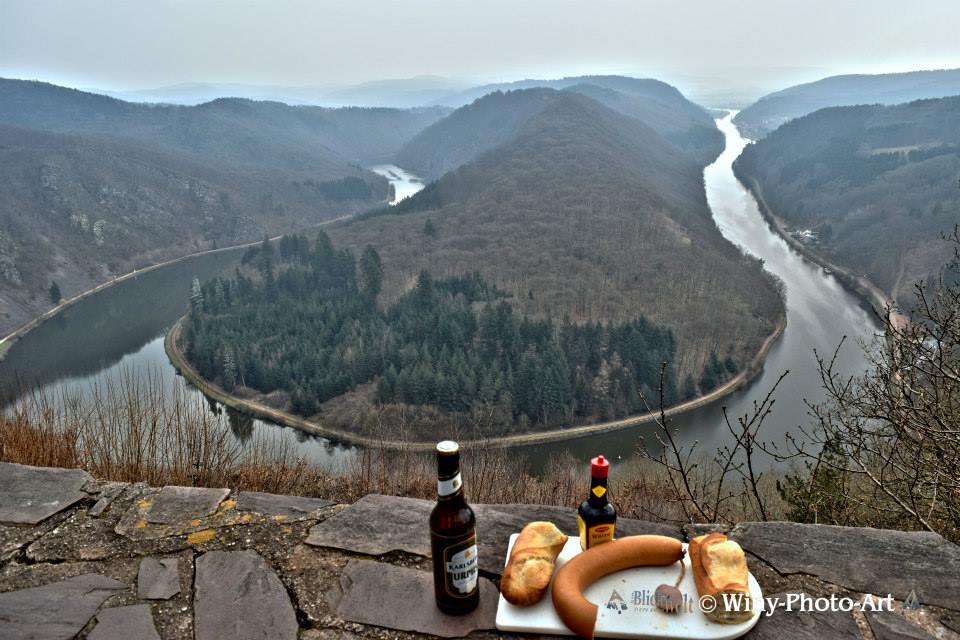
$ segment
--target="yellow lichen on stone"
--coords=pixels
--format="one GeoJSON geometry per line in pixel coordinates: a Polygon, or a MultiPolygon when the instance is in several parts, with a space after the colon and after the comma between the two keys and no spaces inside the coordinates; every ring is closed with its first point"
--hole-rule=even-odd
{"type": "Polygon", "coordinates": [[[135,523],[135,527],[138,529],[145,529],[147,524],[145,520],[139,520],[135,523]]]}
{"type": "Polygon", "coordinates": [[[231,509],[235,508],[236,504],[237,504],[235,500],[231,499],[227,499],[222,502],[219,507],[218,511],[222,512],[231,509]]]}
{"type": "Polygon", "coordinates": [[[280,514],[272,516],[273,520],[278,522],[282,522],[286,520],[287,516],[285,515],[280,514]]]}
{"type": "Polygon", "coordinates": [[[195,527],[200,525],[201,521],[200,519],[194,519],[190,521],[190,525],[195,527]]]}
{"type": "Polygon", "coordinates": [[[187,537],[187,543],[192,545],[201,544],[208,541],[215,536],[215,531],[208,529],[191,533],[187,537]]]}
{"type": "Polygon", "coordinates": [[[240,519],[241,520],[239,521],[244,523],[249,522],[252,518],[251,514],[248,513],[244,513],[240,519]]]}
{"type": "Polygon", "coordinates": [[[146,499],[142,499],[137,502],[137,507],[141,510],[145,510],[150,508],[152,504],[152,500],[146,499]]]}

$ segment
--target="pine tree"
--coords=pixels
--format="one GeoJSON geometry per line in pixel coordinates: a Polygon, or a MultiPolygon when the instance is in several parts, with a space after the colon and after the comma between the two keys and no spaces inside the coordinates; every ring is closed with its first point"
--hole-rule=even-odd
{"type": "Polygon", "coordinates": [[[59,304],[62,298],[61,291],[58,284],[54,281],[51,281],[51,284],[49,288],[49,294],[52,304],[57,305],[59,304]]]}
{"type": "Polygon", "coordinates": [[[237,376],[237,369],[235,360],[232,351],[229,349],[225,349],[222,358],[222,366],[224,386],[228,391],[233,389],[235,385],[237,376]]]}
{"type": "Polygon", "coordinates": [[[422,270],[419,274],[414,292],[415,299],[418,307],[422,310],[428,308],[432,303],[434,288],[434,283],[432,277],[426,270],[422,270]]]}
{"type": "Polygon", "coordinates": [[[380,256],[373,246],[367,244],[363,251],[360,262],[360,268],[363,288],[366,293],[375,298],[381,292],[384,273],[380,256]]]}
{"type": "Polygon", "coordinates": [[[195,277],[192,281],[191,286],[191,291],[190,300],[191,310],[196,313],[202,313],[203,309],[203,294],[199,279],[195,277]]]}
{"type": "Polygon", "coordinates": [[[732,374],[736,373],[737,369],[737,365],[731,356],[727,356],[724,361],[723,365],[727,373],[732,374]]]}
{"type": "Polygon", "coordinates": [[[218,277],[214,281],[214,306],[217,310],[223,307],[225,300],[225,293],[222,279],[218,277]]]}
{"type": "Polygon", "coordinates": [[[378,380],[377,389],[377,401],[383,404],[391,403],[396,399],[397,377],[396,369],[391,365],[378,380]]]}
{"type": "Polygon", "coordinates": [[[424,235],[431,239],[436,237],[438,233],[437,229],[435,225],[432,220],[428,218],[424,224],[423,231],[424,235]]]}
{"type": "Polygon", "coordinates": [[[713,390],[718,385],[718,380],[715,368],[710,366],[708,362],[700,378],[699,385],[702,392],[706,393],[713,390]]]}
{"type": "Polygon", "coordinates": [[[687,374],[683,384],[683,400],[687,400],[692,398],[696,396],[696,388],[694,380],[691,374],[687,374]]]}

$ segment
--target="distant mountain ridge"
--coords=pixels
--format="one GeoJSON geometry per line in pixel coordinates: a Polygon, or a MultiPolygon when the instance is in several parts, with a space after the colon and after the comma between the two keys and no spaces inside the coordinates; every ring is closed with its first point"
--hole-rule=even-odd
{"type": "Polygon", "coordinates": [[[912,284],[939,277],[952,253],[940,236],[960,223],[960,96],[889,106],[871,105],[823,109],[785,124],[763,139],[747,147],[734,166],[749,186],[755,180],[773,211],[794,227],[811,230],[816,236],[815,243],[824,253],[869,278],[907,308],[912,302],[912,284]]]}
{"type": "Polygon", "coordinates": [[[261,102],[238,98],[221,98],[197,106],[151,105],[134,103],[39,82],[0,79],[0,122],[67,133],[97,134],[129,138],[209,158],[216,161],[278,168],[284,171],[320,171],[354,175],[359,170],[349,164],[381,162],[392,157],[408,138],[450,112],[442,108],[406,110],[390,109],[295,107],[276,102],[261,102]]]}
{"type": "Polygon", "coordinates": [[[734,121],[745,134],[755,139],[761,138],[787,121],[827,107],[878,104],[890,105],[904,103],[920,99],[945,97],[960,94],[960,69],[868,75],[842,75],[829,77],[813,82],[794,86],[765,96],[738,113],[734,121]]]}
{"type": "Polygon", "coordinates": [[[680,92],[666,83],[613,76],[593,76],[550,81],[525,81],[501,86],[508,87],[506,92],[494,86],[480,88],[464,94],[465,99],[479,92],[481,96],[444,119],[425,129],[406,144],[396,156],[396,163],[430,178],[435,178],[511,138],[524,123],[558,98],[561,91],[581,94],[622,114],[635,118],[656,130],[662,137],[689,154],[702,165],[709,164],[723,149],[723,137],[706,111],[685,99],[680,92]],[[510,88],[528,84],[540,83],[526,89],[510,88]]]}
{"type": "Polygon", "coordinates": [[[338,108],[347,106],[399,108],[403,109],[428,106],[432,103],[442,104],[443,99],[467,89],[471,85],[464,81],[437,76],[417,76],[409,78],[385,79],[349,85],[289,86],[239,83],[218,83],[188,82],[146,89],[118,90],[83,88],[84,91],[106,95],[126,101],[194,106],[223,97],[235,97],[261,101],[277,101],[292,105],[308,105],[338,108]]]}

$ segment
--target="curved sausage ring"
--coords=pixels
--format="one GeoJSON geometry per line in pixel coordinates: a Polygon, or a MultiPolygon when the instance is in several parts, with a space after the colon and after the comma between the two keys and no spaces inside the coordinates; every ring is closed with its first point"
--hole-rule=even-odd
{"type": "Polygon", "coordinates": [[[555,575],[552,590],[552,598],[555,610],[568,628],[584,638],[593,638],[598,610],[597,605],[590,603],[583,595],[584,589],[597,580],[616,571],[639,566],[665,566],[681,560],[684,554],[681,542],[673,538],[656,535],[638,535],[623,538],[594,547],[574,557],[560,568],[555,575]]]}

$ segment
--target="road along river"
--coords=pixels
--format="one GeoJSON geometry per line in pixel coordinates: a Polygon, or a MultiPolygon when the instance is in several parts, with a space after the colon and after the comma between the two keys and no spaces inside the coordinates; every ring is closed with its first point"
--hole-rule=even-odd
{"type": "MultiPolygon", "coordinates": [[[[794,251],[766,225],[752,196],[735,179],[731,165],[747,142],[731,123],[731,115],[716,121],[727,140],[726,150],[704,173],[708,199],[721,232],[740,247],[764,260],[766,268],[782,280],[786,291],[787,325],[782,337],[770,347],[763,372],[746,385],[722,399],[671,418],[683,442],[700,441],[708,452],[728,439],[720,407],[726,404],[732,417],[749,412],[755,399],[759,401],[785,369],[792,372],[777,394],[776,407],[766,426],[766,435],[773,440],[807,422],[805,399],[817,400],[821,395],[813,350],[831,354],[842,336],[849,336],[843,355],[840,369],[850,373],[860,373],[866,364],[855,342],[871,340],[878,329],[858,299],[844,290],[838,281],[794,251]]],[[[152,377],[168,385],[183,384],[164,353],[163,334],[186,309],[190,282],[195,276],[203,279],[234,268],[242,255],[242,249],[194,258],[137,276],[82,300],[27,334],[12,346],[0,366],[0,399],[8,403],[19,397],[24,384],[80,396],[91,393],[91,389],[121,382],[126,377],[152,377]]],[[[317,463],[346,462],[358,453],[356,447],[229,412],[229,425],[235,436],[246,443],[252,435],[276,439],[294,447],[297,453],[317,463]]],[[[641,435],[650,433],[652,425],[648,423],[622,430],[538,445],[536,460],[546,460],[545,454],[567,452],[584,459],[601,451],[615,460],[634,457],[641,435]]],[[[424,185],[418,177],[388,164],[373,169],[393,182],[397,200],[415,192],[424,185]]],[[[197,390],[190,390],[197,402],[208,402],[197,390]]]]}

